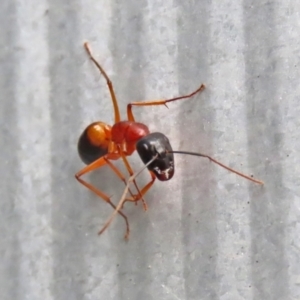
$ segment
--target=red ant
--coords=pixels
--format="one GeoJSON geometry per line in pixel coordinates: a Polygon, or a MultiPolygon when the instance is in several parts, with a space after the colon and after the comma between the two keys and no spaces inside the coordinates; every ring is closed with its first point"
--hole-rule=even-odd
{"type": "Polygon", "coordinates": [[[129,226],[128,219],[121,210],[125,201],[131,201],[137,203],[137,201],[142,200],[145,211],[147,207],[143,197],[152,186],[156,178],[162,181],[170,180],[174,174],[174,153],[193,155],[207,158],[211,161],[232,172],[249,180],[259,184],[263,184],[263,182],[243,174],[226,166],[207,155],[197,153],[182,151],[173,151],[168,139],[164,134],[157,132],[151,133],[145,124],[136,122],[132,112],[132,106],[148,106],[163,105],[167,106],[167,103],[178,100],[190,98],[196,94],[204,90],[205,86],[203,84],[191,94],[165,100],[138,102],[132,102],[127,105],[127,120],[121,121],[119,109],[112,83],[104,70],[92,55],[88,43],[84,43],[84,47],[89,57],[94,63],[106,80],[110,93],[114,109],[114,125],[112,126],[102,122],[95,122],[89,125],[84,131],[80,137],[78,143],[78,151],[81,159],[87,165],[75,175],[76,179],[82,184],[100,197],[114,208],[114,212],[99,233],[100,234],[108,227],[114,216],[118,213],[124,218],[126,225],[126,229],[125,240],[129,235],[129,226]],[[103,192],[81,178],[82,175],[102,167],[107,164],[125,184],[126,187],[122,197],[117,207],[111,202],[110,198],[103,192]],[[141,171],[134,173],[127,159],[136,149],[141,159],[148,169],[151,177],[150,181],[140,190],[135,182],[135,178],[141,171]],[[127,183],[125,177],[110,161],[120,159],[121,157],[131,177],[127,183]],[[138,192],[138,195],[133,195],[129,187],[130,182],[133,182],[138,192]],[[126,198],[127,191],[131,194],[131,198],[126,198]]]}

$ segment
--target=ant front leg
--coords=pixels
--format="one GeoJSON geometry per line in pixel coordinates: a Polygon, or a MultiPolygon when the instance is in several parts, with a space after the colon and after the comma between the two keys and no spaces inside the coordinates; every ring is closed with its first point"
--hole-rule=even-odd
{"type": "Polygon", "coordinates": [[[169,99],[163,100],[152,101],[138,102],[133,102],[128,104],[127,107],[127,112],[128,120],[134,122],[135,120],[132,111],[132,106],[148,106],[163,105],[167,106],[167,103],[179,100],[190,98],[196,94],[204,90],[206,85],[202,84],[201,85],[198,89],[191,93],[190,94],[177,97],[169,99]]]}
{"type": "MultiPolygon", "coordinates": [[[[142,200],[143,206],[145,211],[147,211],[148,208],[145,200],[143,197],[142,191],[140,191],[136,182],[134,178],[133,181],[133,183],[138,193],[137,195],[133,195],[130,191],[131,197],[130,199],[136,199],[131,201],[134,202],[135,202],[136,206],[138,200],[142,200]]],[[[122,146],[121,148],[119,145],[118,150],[120,153],[125,166],[128,172],[131,177],[134,175],[132,168],[129,163],[124,152],[123,153],[122,146]]],[[[123,209],[123,206],[126,201],[123,202],[122,207],[123,209]]],[[[126,186],[126,181],[125,184],[126,186]]]]}
{"type": "Polygon", "coordinates": [[[140,200],[150,189],[154,183],[156,178],[156,176],[150,171],[149,171],[151,178],[149,182],[140,190],[139,194],[133,196],[129,198],[126,198],[123,204],[128,201],[131,202],[136,202],[140,200]]]}

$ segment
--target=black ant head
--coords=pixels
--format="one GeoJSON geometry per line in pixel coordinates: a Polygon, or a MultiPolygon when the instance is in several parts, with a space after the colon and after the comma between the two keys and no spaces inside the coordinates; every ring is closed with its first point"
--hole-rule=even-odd
{"type": "Polygon", "coordinates": [[[174,156],[172,152],[172,148],[170,144],[169,140],[164,134],[157,132],[151,133],[144,137],[139,140],[136,144],[136,149],[138,153],[144,164],[146,164],[157,155],[158,156],[147,168],[154,173],[157,178],[162,181],[166,181],[171,179],[173,177],[175,169],[174,164],[174,156]]]}

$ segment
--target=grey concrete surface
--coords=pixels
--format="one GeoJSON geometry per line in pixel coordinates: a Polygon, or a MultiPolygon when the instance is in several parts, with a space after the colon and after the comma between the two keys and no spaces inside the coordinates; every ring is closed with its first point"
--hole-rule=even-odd
{"type": "MultiPolygon", "coordinates": [[[[300,218],[299,183],[300,141],[299,124],[300,104],[299,3],[294,1],[268,1],[262,0],[226,1],[130,0],[45,1],[3,0],[0,11],[0,117],[1,127],[0,178],[1,206],[0,257],[0,300],[128,299],[133,300],[251,299],[260,300],[281,300],[300,299],[300,218]],[[122,113],[125,118],[127,102],[166,98],[191,92],[204,82],[208,89],[192,99],[169,104],[169,109],[162,107],[134,108],[136,119],[149,125],[151,131],[160,131],[168,135],[175,149],[198,151],[211,155],[232,167],[265,181],[263,188],[231,173],[203,159],[176,155],[176,174],[170,182],[157,182],[146,196],[149,210],[144,212],[141,205],[126,205],[124,210],[129,217],[131,232],[129,243],[123,240],[125,228],[122,218],[117,218],[100,238],[97,233],[112,211],[110,206],[75,181],[74,174],[84,166],[77,155],[76,143],[81,132],[91,121],[100,120],[113,123],[113,108],[105,82],[84,52],[82,42],[89,41],[95,55],[113,81],[122,113]]],[[[125,187],[107,167],[85,177],[117,201],[125,187]]],[[[143,166],[136,154],[129,158],[134,170],[143,166]]],[[[140,185],[149,178],[145,171],[138,180],[140,185]]]]}

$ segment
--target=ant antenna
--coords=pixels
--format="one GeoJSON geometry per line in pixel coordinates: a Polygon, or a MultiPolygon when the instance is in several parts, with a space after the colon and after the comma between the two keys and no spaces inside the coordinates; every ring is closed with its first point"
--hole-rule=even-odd
{"type": "MultiPolygon", "coordinates": [[[[129,177],[128,181],[121,198],[113,213],[111,215],[98,234],[101,235],[110,224],[116,215],[120,210],[123,206],[124,202],[126,201],[126,197],[129,190],[129,187],[132,182],[134,182],[135,178],[145,169],[158,157],[158,154],[157,154],[146,164],[137,172],[133,174],[133,175],[129,177]]],[[[125,239],[128,239],[129,233],[130,232],[126,232],[125,239]]]]}
{"type": "Polygon", "coordinates": [[[265,183],[261,181],[253,178],[244,174],[229,167],[225,165],[211,157],[207,155],[199,153],[184,151],[168,151],[169,153],[180,154],[184,154],[188,155],[204,157],[224,168],[231,172],[232,172],[253,182],[263,185],[265,183]]]}

